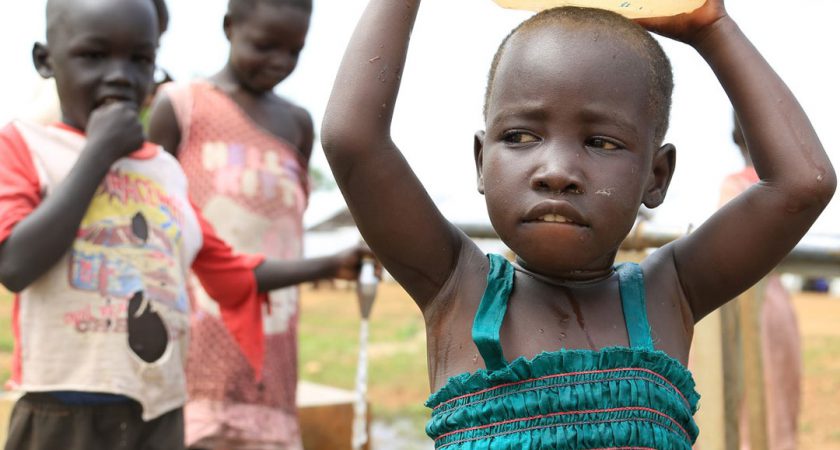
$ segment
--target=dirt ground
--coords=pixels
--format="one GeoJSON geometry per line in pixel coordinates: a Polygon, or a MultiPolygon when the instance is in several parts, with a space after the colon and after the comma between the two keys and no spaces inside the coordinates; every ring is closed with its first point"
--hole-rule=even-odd
{"type": "Polygon", "coordinates": [[[801,294],[796,297],[795,305],[803,338],[803,351],[804,369],[802,413],[800,419],[800,449],[840,450],[840,408],[836,405],[840,404],[840,298],[834,298],[813,294],[801,294]]]}
{"type": "MultiPolygon", "coordinates": [[[[375,415],[386,422],[398,421],[405,439],[422,437],[422,426],[428,415],[422,406],[429,392],[426,371],[424,330],[420,313],[402,289],[393,283],[381,284],[371,323],[371,367],[369,392],[375,415]],[[415,425],[415,429],[405,426],[406,421],[415,425]]],[[[800,448],[810,450],[840,450],[840,368],[840,299],[817,294],[799,294],[794,300],[802,333],[804,369],[802,414],[800,421],[800,448]]],[[[301,377],[350,388],[353,384],[358,316],[354,292],[346,290],[314,290],[305,287],[303,294],[301,333],[301,377]],[[324,353],[326,347],[306,349],[307,340],[324,341],[326,333],[339,353],[351,353],[349,359],[334,352],[324,353]],[[336,376],[325,376],[328,371],[336,376]]]]}

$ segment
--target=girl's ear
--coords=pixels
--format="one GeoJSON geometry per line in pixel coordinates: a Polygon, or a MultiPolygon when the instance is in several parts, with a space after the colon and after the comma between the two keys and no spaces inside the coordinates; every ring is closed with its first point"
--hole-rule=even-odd
{"type": "Polygon", "coordinates": [[[676,157],[676,148],[671,144],[665,144],[656,151],[653,158],[649,180],[643,198],[643,204],[649,208],[655,208],[663,203],[675,169],[676,157]]]}
{"type": "Polygon", "coordinates": [[[483,152],[485,136],[485,131],[480,130],[475,133],[474,140],[474,153],[477,175],[477,184],[478,192],[483,195],[484,193],[483,166],[483,152]]]}
{"type": "Polygon", "coordinates": [[[229,14],[225,14],[224,18],[223,19],[223,30],[226,37],[229,42],[231,40],[233,23],[232,18],[229,14]]]}
{"type": "Polygon", "coordinates": [[[42,78],[47,79],[51,78],[54,74],[50,59],[48,46],[41,43],[35,43],[32,49],[32,60],[37,72],[42,78]]]}

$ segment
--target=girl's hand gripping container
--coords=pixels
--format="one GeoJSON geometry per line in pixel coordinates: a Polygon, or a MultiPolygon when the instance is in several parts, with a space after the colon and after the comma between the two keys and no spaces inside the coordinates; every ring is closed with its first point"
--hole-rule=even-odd
{"type": "Polygon", "coordinates": [[[563,6],[572,6],[598,8],[613,11],[632,19],[671,16],[691,12],[703,5],[706,0],[493,0],[499,5],[506,8],[537,11],[563,6]]]}

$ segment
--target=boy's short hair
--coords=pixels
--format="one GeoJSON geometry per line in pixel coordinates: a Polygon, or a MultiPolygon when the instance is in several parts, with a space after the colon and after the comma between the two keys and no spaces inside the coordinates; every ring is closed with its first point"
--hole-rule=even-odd
{"type": "Polygon", "coordinates": [[[159,34],[162,35],[167,31],[169,22],[169,14],[168,9],[166,5],[165,0],[152,0],[153,4],[155,8],[158,20],[159,26],[159,34]]]}
{"type": "MultiPolygon", "coordinates": [[[[159,27],[159,36],[163,34],[168,28],[169,20],[169,12],[165,0],[151,0],[153,7],[154,7],[159,27]]],[[[61,13],[61,9],[63,5],[62,1],[58,0],[48,0],[46,9],[47,15],[47,35],[49,39],[52,27],[58,22],[55,20],[50,20],[54,16],[61,13]]]]}
{"type": "Polygon", "coordinates": [[[601,9],[572,7],[560,7],[543,11],[524,21],[510,32],[501,43],[492,61],[485,94],[483,115],[486,118],[498,65],[511,38],[519,32],[543,26],[569,26],[594,27],[621,38],[635,48],[640,56],[648,60],[650,68],[650,106],[656,120],[655,139],[660,145],[668,129],[672,95],[674,83],[670,61],[659,43],[646,30],[636,23],[618,14],[601,9]]]}
{"type": "Polygon", "coordinates": [[[253,10],[259,2],[264,2],[276,6],[289,6],[298,8],[308,13],[312,13],[313,1],[311,0],[229,0],[228,9],[228,13],[232,19],[236,20],[241,19],[247,16],[249,12],[253,10]]]}

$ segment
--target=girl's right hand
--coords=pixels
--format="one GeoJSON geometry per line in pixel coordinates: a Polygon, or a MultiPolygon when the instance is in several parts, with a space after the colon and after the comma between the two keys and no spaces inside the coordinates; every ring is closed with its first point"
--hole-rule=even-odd
{"type": "Polygon", "coordinates": [[[639,19],[635,21],[651,32],[694,46],[717,23],[728,16],[724,4],[724,0],[707,0],[704,5],[692,12],[669,17],[639,19]]]}
{"type": "Polygon", "coordinates": [[[114,102],[100,106],[93,111],[89,119],[86,130],[88,142],[107,158],[107,162],[112,163],[121,158],[129,155],[143,146],[145,139],[143,129],[136,109],[129,102],[114,102]]]}
{"type": "Polygon", "coordinates": [[[380,262],[376,260],[375,256],[368,246],[364,244],[360,244],[333,255],[335,266],[335,273],[333,278],[351,281],[357,280],[361,271],[362,263],[365,259],[373,259],[375,262],[375,273],[378,279],[381,277],[382,269],[380,262]]]}

